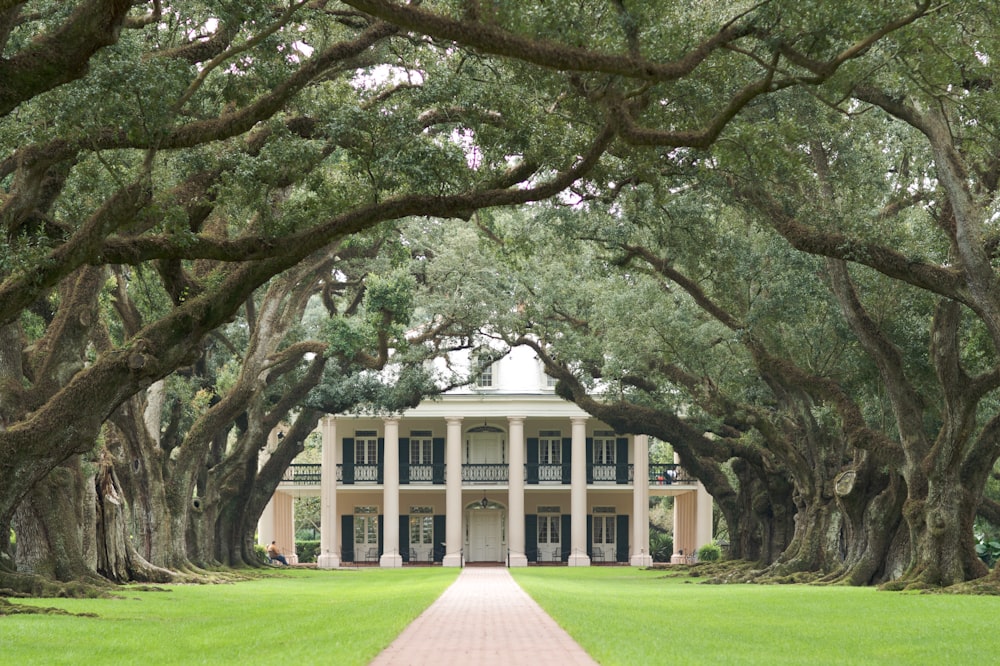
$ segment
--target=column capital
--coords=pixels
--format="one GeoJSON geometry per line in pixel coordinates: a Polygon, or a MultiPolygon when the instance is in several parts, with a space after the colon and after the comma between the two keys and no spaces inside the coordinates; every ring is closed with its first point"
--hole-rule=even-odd
{"type": "Polygon", "coordinates": [[[383,424],[398,424],[400,421],[400,417],[396,416],[392,416],[388,417],[383,417],[383,424]]]}
{"type": "Polygon", "coordinates": [[[445,417],[445,420],[448,425],[459,425],[463,422],[463,417],[454,416],[445,417]]]}
{"type": "Polygon", "coordinates": [[[510,424],[519,423],[523,424],[527,418],[524,416],[514,416],[508,415],[507,418],[510,424]]]}
{"type": "Polygon", "coordinates": [[[321,417],[321,421],[326,424],[334,423],[337,419],[336,415],[327,414],[321,417]]]}
{"type": "Polygon", "coordinates": [[[590,417],[588,416],[571,416],[570,418],[571,424],[577,425],[582,424],[586,424],[590,417]]]}

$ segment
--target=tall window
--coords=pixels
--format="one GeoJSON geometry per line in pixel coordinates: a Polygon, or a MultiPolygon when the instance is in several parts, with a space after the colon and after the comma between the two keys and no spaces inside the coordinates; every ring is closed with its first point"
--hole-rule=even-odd
{"type": "Polygon", "coordinates": [[[378,508],[374,506],[361,506],[355,507],[354,514],[354,539],[355,547],[359,549],[367,546],[374,547],[378,545],[378,508]]]}
{"type": "Polygon", "coordinates": [[[614,546],[616,539],[616,522],[615,509],[612,505],[608,507],[594,507],[592,519],[593,544],[596,546],[614,546]]]}
{"type": "Polygon", "coordinates": [[[599,465],[611,465],[615,464],[615,459],[616,443],[613,431],[595,431],[593,441],[593,463],[599,465]]]}
{"type": "Polygon", "coordinates": [[[378,464],[378,440],[376,431],[357,431],[355,434],[355,464],[362,465],[374,465],[378,464]]]}
{"type": "Polygon", "coordinates": [[[539,464],[550,465],[558,465],[562,463],[561,458],[562,447],[561,432],[557,430],[544,430],[539,432],[539,464]]]}
{"type": "Polygon", "coordinates": [[[558,545],[561,543],[560,534],[560,522],[561,516],[557,515],[539,515],[537,519],[538,521],[538,543],[540,546],[545,545],[558,545]]]}
{"type": "Polygon", "coordinates": [[[410,510],[409,526],[410,532],[410,546],[433,545],[433,507],[413,506],[410,510]]]}
{"type": "Polygon", "coordinates": [[[412,431],[410,437],[410,457],[409,461],[411,465],[428,465],[432,463],[432,437],[430,431],[412,431]]]}
{"type": "Polygon", "coordinates": [[[495,377],[494,376],[494,365],[490,355],[485,353],[475,355],[473,359],[476,385],[481,388],[490,388],[494,386],[495,377]]]}

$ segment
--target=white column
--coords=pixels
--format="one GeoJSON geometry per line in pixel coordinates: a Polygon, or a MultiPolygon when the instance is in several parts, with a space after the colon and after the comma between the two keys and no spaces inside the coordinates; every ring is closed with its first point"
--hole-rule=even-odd
{"type": "Polygon", "coordinates": [[[272,540],[276,541],[286,559],[289,564],[297,564],[298,562],[295,550],[294,533],[294,497],[278,490],[272,497],[270,503],[273,508],[273,531],[268,543],[272,540]]]}
{"type": "Polygon", "coordinates": [[[697,499],[696,512],[696,529],[695,544],[697,549],[713,540],[713,498],[707,491],[701,482],[698,482],[696,495],[697,499]]]}
{"type": "Polygon", "coordinates": [[[509,469],[508,526],[507,535],[509,551],[509,567],[526,567],[528,563],[526,553],[524,491],[525,457],[524,416],[509,416],[510,453],[509,458],[509,469]]]}
{"type": "Polygon", "coordinates": [[[671,558],[671,563],[688,563],[696,552],[696,533],[695,529],[696,517],[696,491],[688,491],[674,497],[673,524],[673,546],[674,552],[671,558]]]}
{"type": "Polygon", "coordinates": [[[383,420],[384,428],[383,487],[383,550],[380,560],[380,567],[397,568],[402,566],[402,557],[400,553],[399,534],[399,418],[387,418],[383,420]]]}
{"type": "Polygon", "coordinates": [[[630,565],[646,567],[652,564],[649,546],[649,479],[648,465],[649,444],[647,435],[634,435],[633,440],[633,463],[634,467],[633,484],[633,529],[632,546],[630,556],[630,565]]]}
{"type": "Polygon", "coordinates": [[[258,521],[258,544],[265,547],[270,544],[270,541],[274,539],[275,529],[275,502],[273,494],[265,507],[258,521]]]}
{"type": "Polygon", "coordinates": [[[320,553],[317,558],[317,567],[321,569],[330,569],[337,568],[341,565],[338,532],[340,527],[337,512],[337,474],[338,446],[335,417],[327,414],[321,421],[322,444],[321,491],[321,511],[320,522],[321,526],[320,553]]]}
{"type": "Polygon", "coordinates": [[[445,554],[442,562],[443,566],[462,567],[462,550],[463,544],[462,531],[463,513],[462,490],[462,452],[461,429],[462,419],[458,417],[449,417],[445,419],[447,424],[446,453],[446,534],[445,554]]]}
{"type": "Polygon", "coordinates": [[[571,467],[571,550],[568,560],[568,566],[590,566],[590,561],[586,539],[587,534],[586,523],[587,519],[586,456],[586,425],[587,417],[571,417],[572,454],[571,467]]]}

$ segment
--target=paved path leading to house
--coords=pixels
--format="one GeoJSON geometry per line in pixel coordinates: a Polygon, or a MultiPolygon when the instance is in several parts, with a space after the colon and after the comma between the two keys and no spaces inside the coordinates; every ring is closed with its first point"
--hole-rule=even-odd
{"type": "Polygon", "coordinates": [[[470,567],[463,570],[456,581],[426,610],[399,635],[394,642],[371,662],[371,666],[418,666],[423,665],[446,666],[509,666],[527,663],[597,665],[577,643],[518,586],[506,568],[486,568],[470,567]]]}

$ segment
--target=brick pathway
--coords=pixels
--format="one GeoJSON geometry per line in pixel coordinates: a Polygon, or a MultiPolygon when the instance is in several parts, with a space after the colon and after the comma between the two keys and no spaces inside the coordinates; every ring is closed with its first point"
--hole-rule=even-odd
{"type": "Polygon", "coordinates": [[[506,568],[473,568],[465,568],[456,581],[389,646],[371,662],[372,666],[417,666],[421,665],[504,666],[533,663],[596,665],[595,661],[516,584],[506,568]]]}

